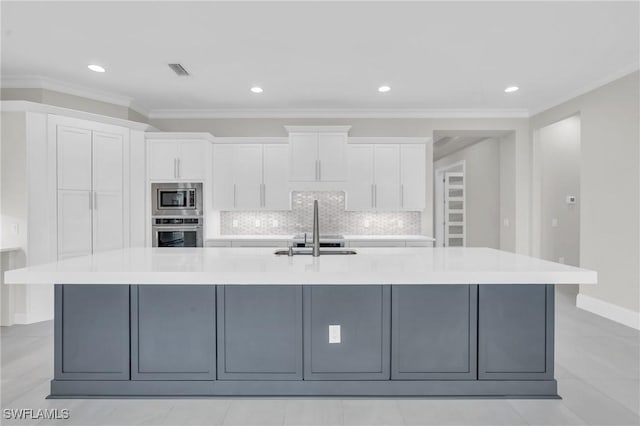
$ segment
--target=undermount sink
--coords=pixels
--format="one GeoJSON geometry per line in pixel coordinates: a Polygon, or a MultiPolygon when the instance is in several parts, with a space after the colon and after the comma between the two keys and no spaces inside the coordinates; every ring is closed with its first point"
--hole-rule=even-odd
{"type": "MultiPolygon", "coordinates": [[[[320,249],[320,255],[354,255],[358,253],[355,250],[339,249],[324,250],[320,249]]],[[[312,249],[293,249],[293,255],[312,255],[312,249]]],[[[278,250],[273,253],[278,256],[283,255],[288,256],[289,252],[288,250],[278,250]]]]}

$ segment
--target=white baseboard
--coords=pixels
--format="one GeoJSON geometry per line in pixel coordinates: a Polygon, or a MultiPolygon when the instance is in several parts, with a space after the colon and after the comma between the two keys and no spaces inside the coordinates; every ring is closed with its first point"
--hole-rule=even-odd
{"type": "Polygon", "coordinates": [[[582,294],[578,294],[576,300],[576,305],[577,307],[595,314],[635,329],[640,330],[640,312],[636,312],[632,310],[582,294]]]}
{"type": "Polygon", "coordinates": [[[30,323],[27,314],[15,313],[13,319],[13,324],[28,324],[30,323]]]}
{"type": "Polygon", "coordinates": [[[30,315],[22,313],[20,314],[14,314],[13,324],[31,324],[40,322],[53,320],[52,316],[47,314],[41,315],[30,315]]]}

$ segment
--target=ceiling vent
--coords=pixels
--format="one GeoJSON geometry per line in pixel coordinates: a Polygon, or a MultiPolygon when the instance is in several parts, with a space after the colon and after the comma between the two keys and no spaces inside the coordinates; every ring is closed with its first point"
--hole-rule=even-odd
{"type": "Polygon", "coordinates": [[[174,63],[176,64],[168,64],[169,67],[174,71],[176,75],[181,76],[189,76],[189,74],[187,70],[180,64],[178,63],[174,63]]]}

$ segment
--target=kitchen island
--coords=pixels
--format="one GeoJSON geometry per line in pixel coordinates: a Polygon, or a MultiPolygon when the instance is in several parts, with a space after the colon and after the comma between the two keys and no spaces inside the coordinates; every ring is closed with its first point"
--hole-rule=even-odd
{"type": "Polygon", "coordinates": [[[42,285],[55,284],[55,323],[54,378],[51,383],[51,397],[226,396],[453,396],[557,398],[554,374],[554,284],[596,283],[596,272],[491,249],[481,248],[366,248],[346,256],[274,256],[273,249],[223,248],[137,249],[119,250],[6,272],[6,283],[42,285]]]}

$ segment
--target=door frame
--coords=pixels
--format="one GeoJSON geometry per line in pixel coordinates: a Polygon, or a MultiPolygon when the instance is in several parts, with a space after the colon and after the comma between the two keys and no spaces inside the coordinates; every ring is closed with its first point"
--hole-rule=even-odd
{"type": "MultiPolygon", "coordinates": [[[[465,160],[461,160],[434,170],[434,235],[436,239],[433,247],[444,247],[444,235],[445,220],[444,213],[445,209],[444,196],[444,175],[446,172],[461,171],[466,179],[466,164],[465,160]]],[[[466,203],[463,204],[465,219],[466,217],[466,203]]]]}

